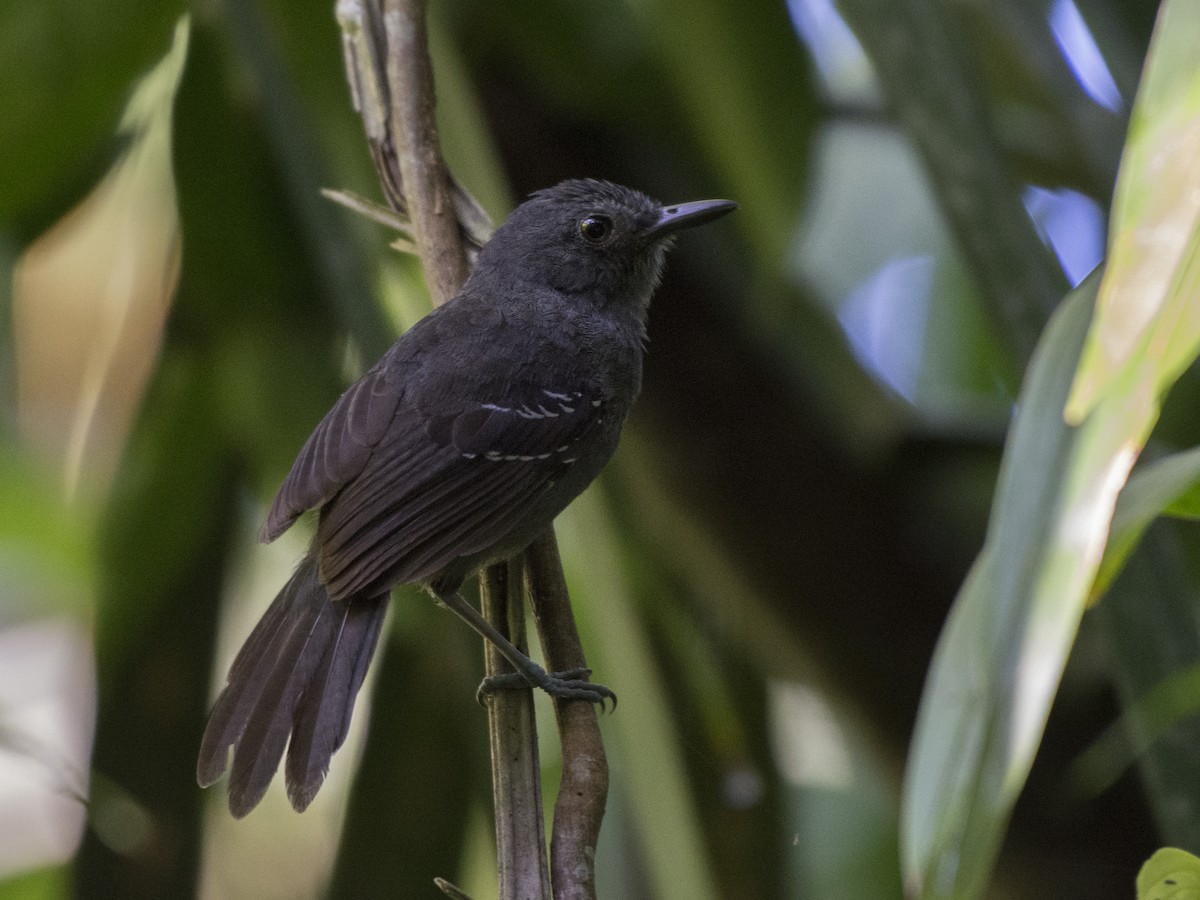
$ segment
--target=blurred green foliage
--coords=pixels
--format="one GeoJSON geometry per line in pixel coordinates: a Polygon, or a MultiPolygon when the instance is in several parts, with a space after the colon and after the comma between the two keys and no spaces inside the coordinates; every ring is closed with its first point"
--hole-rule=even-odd
{"type": "MultiPolygon", "coordinates": [[[[589,660],[622,705],[603,721],[614,784],[597,863],[603,898],[900,898],[900,778],[935,643],[985,536],[1006,433],[1029,351],[1067,283],[1027,212],[1031,185],[1095,209],[1050,238],[1098,243],[1154,18],[1140,0],[1079,0],[1076,6],[1122,94],[1114,113],[1081,88],[1050,25],[1069,3],[844,2],[860,46],[819,2],[766,0],[584,4],[555,0],[434,0],[431,17],[443,140],[456,174],[498,220],[521,195],[567,176],[611,177],[669,201],[726,195],[742,203],[738,215],[680,240],[652,311],[645,391],[614,466],[560,521],[561,544],[589,660]]],[[[34,669],[0,666],[0,839],[44,817],[45,793],[4,776],[39,708],[59,708],[95,741],[73,752],[92,775],[90,804],[38,853],[0,858],[0,897],[433,897],[438,875],[483,898],[494,892],[484,719],[472,696],[481,668],[478,642],[414,591],[397,594],[388,646],[323,794],[298,818],[275,791],[251,818],[232,823],[219,793],[194,787],[194,755],[215,679],[302,549],[303,535],[281,547],[254,548],[262,510],[306,435],[345,385],[426,308],[416,265],[387,248],[389,235],[319,197],[322,186],[379,196],[360,125],[348,98],[332,4],[313,0],[146,4],[52,0],[0,5],[0,153],[6,176],[0,184],[0,341],[15,343],[9,270],[30,243],[78,204],[122,151],[112,138],[135,81],[167,53],[177,17],[191,12],[190,52],[175,105],[173,164],[182,233],[182,273],[154,369],[113,483],[64,502],[54,457],[23,439],[16,355],[0,354],[0,630],[32,619],[84,622],[93,634],[95,695],[44,696],[34,669]]],[[[1198,853],[1196,708],[1181,702],[1147,713],[1160,685],[1186,684],[1200,657],[1195,525],[1149,520],[1193,483],[1185,458],[1166,488],[1149,469],[1119,520],[1128,564],[1083,624],[1016,810],[985,809],[972,824],[1003,843],[990,883],[1003,896],[1130,897],[1140,864],[1164,841],[1198,853]]],[[[1155,459],[1198,443],[1195,374],[1185,371],[1147,451],[1155,459]]],[[[545,715],[542,758],[551,787],[560,762],[545,715]]]]}

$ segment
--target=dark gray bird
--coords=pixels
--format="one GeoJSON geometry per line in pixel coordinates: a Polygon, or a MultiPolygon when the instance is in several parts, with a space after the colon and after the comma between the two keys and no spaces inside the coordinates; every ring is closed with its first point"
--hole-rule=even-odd
{"type": "Polygon", "coordinates": [[[617,447],[622,425],[640,389],[646,314],[673,233],[727,214],[737,205],[722,199],[664,206],[636,191],[599,180],[571,180],[537,193],[515,210],[485,246],[462,292],[404,333],[376,365],[344,393],[308,439],[275,498],[260,537],[272,542],[309,509],[319,510],[313,546],[240,650],[210,717],[199,754],[197,777],[201,787],[218,781],[234,748],[228,801],[234,817],[244,816],[262,799],[287,746],[286,781],[291,804],[300,812],[312,801],[347,733],[354,704],[378,640],[390,591],[398,584],[419,583],[496,645],[528,683],[555,695],[602,703],[613,694],[576,673],[548,674],[508,642],[457,592],[470,573],[518,553],[593,480],[617,447]]]}

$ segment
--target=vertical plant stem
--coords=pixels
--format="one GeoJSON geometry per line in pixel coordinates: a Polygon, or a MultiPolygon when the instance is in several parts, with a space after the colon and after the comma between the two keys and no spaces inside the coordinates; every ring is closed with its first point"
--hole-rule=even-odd
{"type": "Polygon", "coordinates": [[[457,294],[468,275],[466,254],[460,238],[458,221],[452,200],[450,180],[441,154],[436,124],[434,84],[425,25],[426,3],[422,0],[384,0],[384,27],[387,47],[386,70],[391,90],[391,121],[407,211],[414,228],[416,242],[434,305],[440,305],[457,294]]]}
{"type": "MultiPolygon", "coordinates": [[[[500,900],[550,900],[550,876],[546,856],[536,729],[532,689],[498,691],[487,696],[488,724],[493,785],[500,900]]],[[[520,649],[525,652],[524,606],[519,592],[510,589],[508,564],[499,564],[483,571],[480,583],[481,608],[484,616],[520,649]]],[[[514,671],[493,644],[485,642],[486,671],[490,676],[514,671]]]]}
{"type": "MultiPolygon", "coordinates": [[[[554,704],[562,751],[563,768],[562,779],[555,807],[550,866],[555,900],[595,900],[595,854],[608,792],[608,770],[596,710],[592,703],[555,698],[554,704]]],[[[587,667],[585,657],[572,612],[554,532],[548,528],[533,542],[523,555],[523,576],[549,669],[559,672],[587,667]]]]}

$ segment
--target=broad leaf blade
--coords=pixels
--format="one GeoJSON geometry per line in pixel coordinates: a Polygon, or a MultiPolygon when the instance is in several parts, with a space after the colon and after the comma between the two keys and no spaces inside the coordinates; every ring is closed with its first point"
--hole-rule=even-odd
{"type": "Polygon", "coordinates": [[[938,645],[922,701],[904,785],[901,850],[908,888],[926,897],[971,897],[982,889],[999,845],[1011,807],[1028,771],[1058,679],[1077,628],[1087,581],[1073,561],[1078,548],[1055,540],[1073,497],[1065,492],[1078,432],[1064,424],[1061,412],[1084,337],[1096,284],[1094,278],[1072,294],[1052,321],[1034,357],[1005,454],[987,543],[962,589],[938,645]]]}
{"type": "Polygon", "coordinates": [[[1158,416],[1160,398],[1194,357],[1200,342],[1200,253],[1195,226],[1200,205],[1200,181],[1192,188],[1194,161],[1200,150],[1200,107],[1200,62],[1194,57],[1197,0],[1174,0],[1162,10],[1122,172],[1123,191],[1113,229],[1113,253],[1105,274],[1095,321],[1080,359],[1087,319],[1085,295],[1095,293],[1094,278],[1064,304],[1039,342],[1009,439],[985,547],[960,595],[938,646],[923,699],[905,784],[902,853],[908,884],[923,897],[973,898],[982,894],[1016,796],[1024,784],[1108,537],[1115,499],[1158,416]],[[1162,272],[1149,279],[1145,265],[1152,255],[1162,272]],[[1194,147],[1198,152],[1176,161],[1175,153],[1194,147]]]}
{"type": "Polygon", "coordinates": [[[1114,198],[1107,269],[1097,304],[1097,312],[1068,406],[1068,417],[1079,423],[1120,379],[1148,362],[1157,371],[1153,384],[1156,395],[1167,388],[1195,356],[1200,336],[1200,305],[1190,301],[1197,295],[1196,230],[1200,220],[1200,58],[1194,50],[1200,43],[1200,0],[1173,0],[1162,5],[1134,108],[1114,198]]]}

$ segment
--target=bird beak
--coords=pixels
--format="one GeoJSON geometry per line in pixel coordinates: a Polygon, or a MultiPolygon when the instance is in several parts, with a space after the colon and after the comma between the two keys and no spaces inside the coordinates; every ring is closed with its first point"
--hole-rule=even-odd
{"type": "Polygon", "coordinates": [[[736,209],[737,203],[726,200],[704,200],[666,206],[662,207],[658,220],[644,233],[647,238],[660,239],[679,230],[712,221],[736,209]]]}

